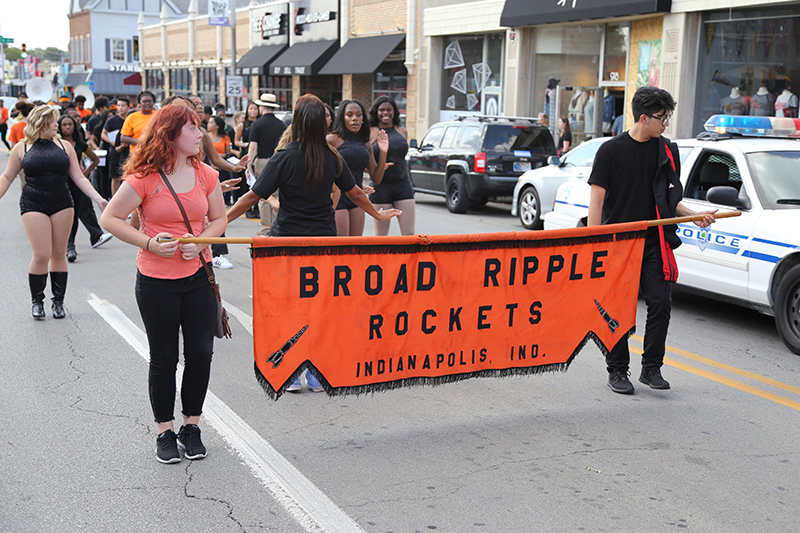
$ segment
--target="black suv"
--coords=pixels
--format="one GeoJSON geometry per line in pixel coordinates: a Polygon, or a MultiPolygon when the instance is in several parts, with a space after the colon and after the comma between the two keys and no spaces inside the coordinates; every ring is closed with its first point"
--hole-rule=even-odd
{"type": "Polygon", "coordinates": [[[484,205],[489,199],[510,198],[520,175],[529,170],[546,165],[548,157],[556,155],[556,148],[550,132],[538,120],[527,118],[482,116],[460,117],[454,121],[437,123],[431,127],[419,144],[412,140],[407,159],[412,182],[416,191],[445,196],[448,209],[455,213],[464,213],[473,205],[484,205]]]}

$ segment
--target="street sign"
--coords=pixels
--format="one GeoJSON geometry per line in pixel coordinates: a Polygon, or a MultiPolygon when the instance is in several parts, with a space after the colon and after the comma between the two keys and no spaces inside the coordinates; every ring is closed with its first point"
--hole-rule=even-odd
{"type": "Polygon", "coordinates": [[[241,76],[226,76],[226,97],[242,97],[244,93],[244,78],[241,76]]]}
{"type": "Polygon", "coordinates": [[[5,44],[10,44],[14,42],[14,38],[9,38],[1,37],[0,35],[0,43],[5,44]]]}

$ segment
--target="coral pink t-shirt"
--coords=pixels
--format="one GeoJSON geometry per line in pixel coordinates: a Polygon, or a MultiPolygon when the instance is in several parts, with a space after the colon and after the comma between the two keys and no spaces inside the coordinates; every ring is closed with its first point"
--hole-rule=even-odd
{"type": "MultiPolygon", "coordinates": [[[[155,172],[139,178],[134,175],[125,176],[124,180],[133,187],[143,200],[138,209],[141,231],[151,238],[165,231],[176,238],[184,236],[188,231],[179,208],[168,188],[162,181],[159,173],[155,172]]],[[[201,164],[195,171],[196,180],[193,189],[184,193],[177,193],[190,221],[193,235],[200,235],[204,229],[209,206],[208,197],[213,192],[218,180],[218,172],[207,165],[201,164]]],[[[190,276],[197,272],[201,267],[199,258],[184,260],[179,251],[169,258],[162,257],[144,249],[139,249],[137,260],[138,270],[145,276],[163,279],[178,279],[190,276]]],[[[210,251],[207,247],[201,254],[206,263],[211,260],[210,251]]]]}

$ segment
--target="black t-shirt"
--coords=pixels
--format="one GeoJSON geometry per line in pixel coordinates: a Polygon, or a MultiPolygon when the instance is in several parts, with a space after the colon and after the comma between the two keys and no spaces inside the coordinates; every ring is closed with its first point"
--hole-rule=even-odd
{"type": "Polygon", "coordinates": [[[572,145],[572,138],[571,131],[564,131],[562,135],[558,138],[558,149],[560,153],[564,153],[564,147],[563,145],[566,140],[572,145]]]}
{"type": "Polygon", "coordinates": [[[258,118],[252,125],[250,130],[249,141],[257,143],[257,153],[254,157],[261,158],[270,158],[273,154],[278,143],[286,127],[286,125],[272,114],[268,113],[258,118]]]}
{"type": "Polygon", "coordinates": [[[117,115],[113,115],[106,120],[104,127],[105,130],[109,132],[120,130],[125,120],[117,115]]]}
{"type": "Polygon", "coordinates": [[[601,145],[596,155],[588,183],[592,185],[598,185],[606,190],[602,214],[602,223],[607,224],[656,219],[656,204],[654,192],[654,182],[658,166],[658,137],[643,143],[638,142],[626,132],[601,145]]]}
{"type": "Polygon", "coordinates": [[[342,172],[337,176],[337,167],[334,154],[326,151],[323,180],[314,188],[310,180],[306,181],[305,152],[298,143],[292,142],[272,156],[251,189],[262,198],[267,198],[280,188],[280,206],[276,221],[279,236],[336,236],[335,213],[331,198],[332,187],[335,182],[343,194],[355,187],[355,181],[346,163],[342,161],[342,172]]]}

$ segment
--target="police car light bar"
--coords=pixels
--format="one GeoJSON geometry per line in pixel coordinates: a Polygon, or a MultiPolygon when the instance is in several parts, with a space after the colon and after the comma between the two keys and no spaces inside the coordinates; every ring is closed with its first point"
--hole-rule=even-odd
{"type": "Polygon", "coordinates": [[[800,119],[778,117],[760,116],[712,115],[704,125],[706,131],[721,134],[737,134],[747,136],[776,137],[787,138],[800,138],[800,119]]]}

